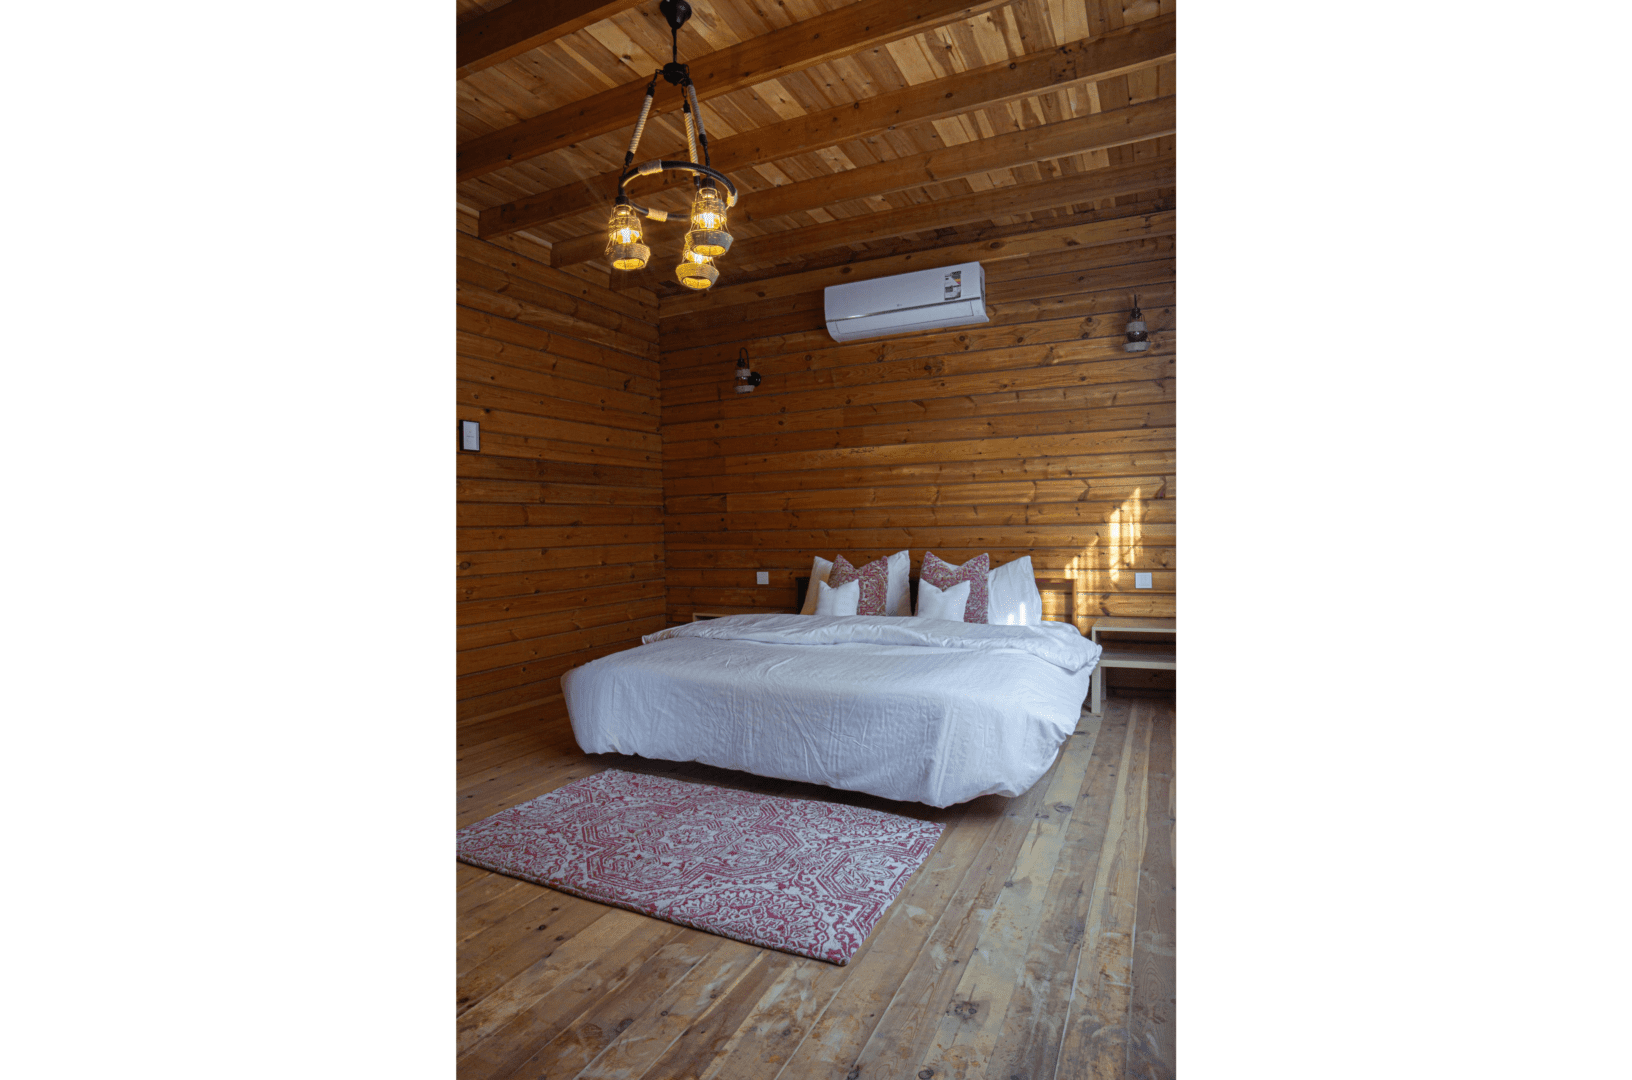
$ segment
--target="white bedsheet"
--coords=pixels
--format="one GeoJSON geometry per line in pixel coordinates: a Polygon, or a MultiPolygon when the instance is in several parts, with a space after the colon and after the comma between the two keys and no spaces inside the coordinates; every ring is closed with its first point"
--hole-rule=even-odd
{"type": "Polygon", "coordinates": [[[577,740],[586,753],[619,752],[666,760],[690,761],[942,807],[987,794],[1021,795],[1048,770],[1065,738],[1074,730],[1100,648],[1066,623],[1017,626],[960,623],[914,617],[746,615],[682,625],[643,638],[645,645],[574,668],[562,677],[565,700],[577,740]]]}

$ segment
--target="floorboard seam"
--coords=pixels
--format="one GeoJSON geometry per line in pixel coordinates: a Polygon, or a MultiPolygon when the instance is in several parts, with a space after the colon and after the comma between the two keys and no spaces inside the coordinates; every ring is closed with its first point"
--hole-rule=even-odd
{"type": "Polygon", "coordinates": [[[1056,1051],[1056,1060],[1053,1075],[1053,1080],[1058,1080],[1060,1066],[1063,1059],[1063,1052],[1066,1038],[1070,1028],[1069,1019],[1071,1007],[1074,1003],[1080,969],[1080,959],[1083,946],[1083,942],[1079,941],[1075,949],[1076,957],[1073,967],[1073,977],[1070,994],[1067,999],[1066,1006],[1061,1022],[1061,1033],[1056,1051]]]}

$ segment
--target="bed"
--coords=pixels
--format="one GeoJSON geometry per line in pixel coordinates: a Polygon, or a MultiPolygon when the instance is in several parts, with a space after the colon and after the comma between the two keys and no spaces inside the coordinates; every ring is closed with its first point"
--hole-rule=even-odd
{"type": "Polygon", "coordinates": [[[678,626],[644,637],[642,646],[598,659],[563,675],[564,697],[577,742],[588,753],[614,752],[667,760],[689,761],[942,807],[988,794],[1015,796],[1027,790],[1049,769],[1065,739],[1075,730],[1100,649],[1069,623],[1012,626],[965,623],[915,617],[742,614],[678,626]]]}

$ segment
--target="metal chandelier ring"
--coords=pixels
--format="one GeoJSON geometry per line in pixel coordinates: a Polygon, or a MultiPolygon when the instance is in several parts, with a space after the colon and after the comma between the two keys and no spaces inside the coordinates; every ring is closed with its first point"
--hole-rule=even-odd
{"type": "Polygon", "coordinates": [[[727,209],[734,207],[738,198],[737,189],[730,179],[722,173],[708,166],[689,161],[677,160],[655,160],[643,163],[625,172],[619,179],[619,196],[637,212],[652,220],[667,221],[670,215],[667,211],[656,211],[630,201],[624,191],[624,186],[629,180],[643,176],[654,175],[660,172],[674,170],[690,172],[710,177],[721,185],[725,192],[727,209]]]}

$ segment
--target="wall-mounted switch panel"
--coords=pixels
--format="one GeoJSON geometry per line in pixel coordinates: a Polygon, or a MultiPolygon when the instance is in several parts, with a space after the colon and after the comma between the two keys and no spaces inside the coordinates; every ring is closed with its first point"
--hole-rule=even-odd
{"type": "Polygon", "coordinates": [[[1135,577],[1135,589],[1149,589],[1153,587],[1152,580],[1152,573],[1148,572],[1136,572],[1135,577]]]}
{"type": "Polygon", "coordinates": [[[466,451],[480,451],[480,422],[464,420],[461,425],[460,449],[466,451]]]}
{"type": "Polygon", "coordinates": [[[765,585],[769,583],[769,574],[765,571],[760,571],[756,573],[756,582],[760,585],[765,585]]]}

